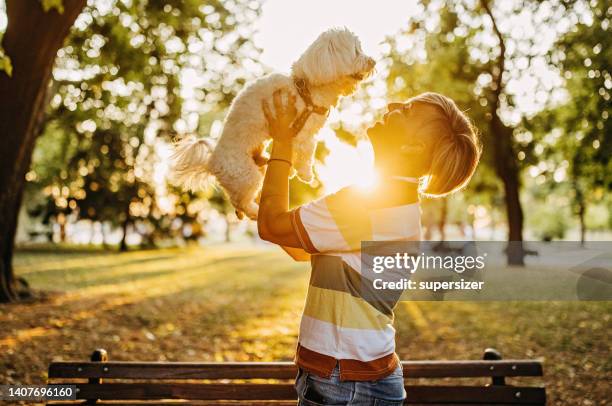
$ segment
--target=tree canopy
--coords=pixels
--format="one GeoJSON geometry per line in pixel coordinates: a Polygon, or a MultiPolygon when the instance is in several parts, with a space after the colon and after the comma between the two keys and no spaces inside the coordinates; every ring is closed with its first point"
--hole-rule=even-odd
{"type": "Polygon", "coordinates": [[[139,1],[116,1],[107,5],[92,3],[80,15],[66,46],[59,51],[54,72],[54,90],[44,132],[35,154],[35,165],[27,176],[32,185],[41,185],[48,200],[38,203],[48,217],[73,213],[76,218],[108,223],[126,228],[138,221],[147,235],[178,218],[180,223],[196,221],[199,205],[183,205],[194,198],[167,186],[163,174],[163,158],[167,158],[168,144],[177,133],[196,131],[205,135],[211,129],[198,125],[200,116],[214,116],[223,111],[243,84],[262,69],[256,61],[259,52],[251,42],[249,24],[257,15],[260,6],[253,2],[214,2],[204,5],[198,1],[155,2],[139,1]]]}

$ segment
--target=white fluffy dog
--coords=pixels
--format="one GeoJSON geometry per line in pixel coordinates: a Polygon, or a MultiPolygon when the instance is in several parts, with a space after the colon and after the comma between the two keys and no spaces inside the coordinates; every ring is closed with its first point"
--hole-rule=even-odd
{"type": "Polygon", "coordinates": [[[262,154],[269,139],[268,125],[262,109],[262,101],[266,100],[272,107],[272,94],[280,88],[295,94],[298,113],[295,126],[301,129],[295,137],[293,163],[299,178],[307,183],[313,180],[312,168],[316,144],[315,135],[324,125],[329,109],[337,104],[340,97],[353,93],[361,81],[372,72],[375,64],[373,59],[365,55],[362,51],[359,39],[347,29],[331,29],[321,34],[292,66],[291,76],[277,73],[268,75],[249,84],[237,95],[229,109],[221,136],[214,147],[208,140],[189,137],[178,142],[172,158],[172,169],[176,182],[194,191],[205,186],[208,176],[212,173],[227,192],[234,207],[252,219],[256,219],[258,211],[258,196],[264,176],[262,166],[266,161],[262,154]]]}

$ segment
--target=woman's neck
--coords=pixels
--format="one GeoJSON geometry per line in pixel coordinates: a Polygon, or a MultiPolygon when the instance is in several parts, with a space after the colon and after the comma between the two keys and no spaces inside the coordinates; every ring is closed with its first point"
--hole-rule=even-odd
{"type": "Polygon", "coordinates": [[[380,166],[376,166],[376,171],[380,177],[384,179],[399,178],[404,178],[405,181],[412,180],[413,182],[415,179],[417,184],[422,175],[418,171],[408,168],[404,166],[400,169],[394,167],[384,166],[380,166]]]}

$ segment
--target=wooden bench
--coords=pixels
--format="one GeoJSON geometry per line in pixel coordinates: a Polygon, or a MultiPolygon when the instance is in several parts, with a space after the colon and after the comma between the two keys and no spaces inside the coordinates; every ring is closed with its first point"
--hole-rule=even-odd
{"type": "MultiPolygon", "coordinates": [[[[296,367],[290,362],[248,363],[126,362],[110,362],[104,349],[95,350],[89,362],[54,362],[50,364],[48,374],[49,384],[75,384],[77,389],[77,401],[49,402],[54,405],[90,404],[105,405],[185,405],[295,405],[296,395],[292,381],[296,374],[296,367]]],[[[542,362],[531,360],[502,360],[500,354],[491,348],[484,352],[484,360],[466,361],[403,361],[403,365],[406,382],[407,399],[405,404],[412,405],[464,406],[469,405],[546,405],[545,388],[536,386],[513,386],[506,383],[506,377],[534,377],[543,375],[542,362]],[[431,380],[438,377],[441,383],[432,385],[431,380]],[[485,378],[486,382],[472,383],[485,378]],[[469,383],[465,383],[465,378],[471,378],[469,383]]]]}

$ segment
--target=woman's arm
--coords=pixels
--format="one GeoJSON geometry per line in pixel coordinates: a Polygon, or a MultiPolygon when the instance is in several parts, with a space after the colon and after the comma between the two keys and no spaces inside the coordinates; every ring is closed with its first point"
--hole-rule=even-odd
{"type": "Polygon", "coordinates": [[[283,246],[301,248],[301,244],[292,226],[289,208],[289,175],[291,167],[293,147],[294,130],[291,126],[297,115],[297,110],[295,106],[295,96],[288,95],[288,103],[283,103],[281,91],[279,90],[274,93],[273,98],[275,115],[273,115],[265,101],[261,104],[269,125],[270,135],[273,139],[272,150],[268,163],[263,185],[258,216],[258,231],[261,238],[283,246]]]}

